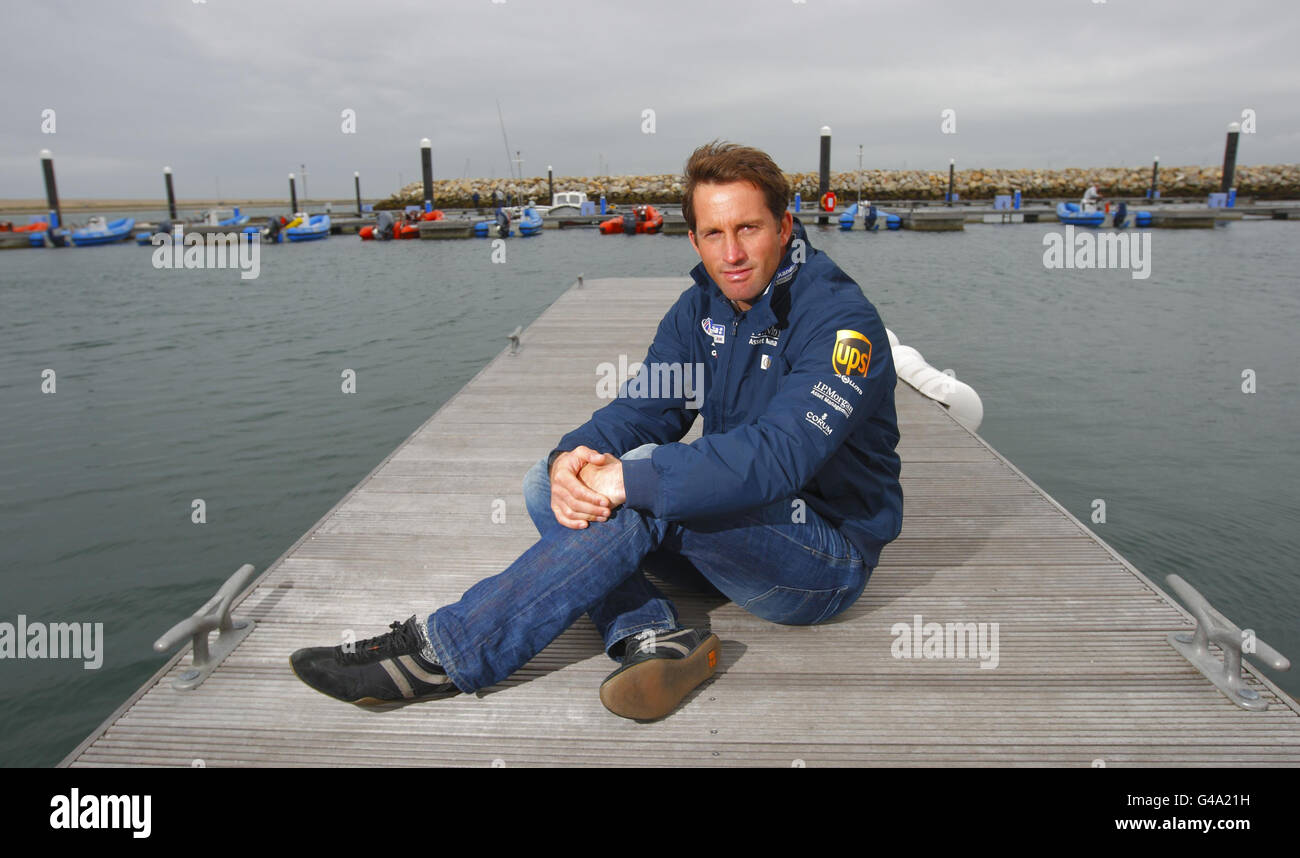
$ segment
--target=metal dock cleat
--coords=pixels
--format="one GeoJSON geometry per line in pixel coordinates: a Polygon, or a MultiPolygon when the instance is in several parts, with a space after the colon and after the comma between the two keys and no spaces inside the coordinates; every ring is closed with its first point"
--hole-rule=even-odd
{"type": "Polygon", "coordinates": [[[1168,635],[1169,643],[1190,662],[1226,696],[1240,707],[1254,711],[1265,711],[1269,705],[1257,692],[1247,686],[1241,674],[1243,645],[1248,640],[1252,645],[1245,652],[1256,656],[1266,665],[1280,671],[1289,670],[1290,661],[1270,646],[1254,637],[1253,632],[1243,631],[1220,613],[1194,588],[1177,574],[1171,574],[1165,577],[1167,584],[1182,600],[1197,619],[1197,625],[1192,633],[1173,632],[1168,635]],[[1222,662],[1212,654],[1209,648],[1211,642],[1223,651],[1222,662]]]}
{"type": "Polygon", "coordinates": [[[244,564],[225,582],[213,597],[192,615],[174,626],[153,644],[153,650],[162,653],[182,642],[187,637],[191,638],[193,652],[191,668],[183,671],[173,683],[174,688],[184,691],[196,689],[224,659],[254,629],[255,623],[252,619],[235,619],[230,616],[230,607],[235,596],[244,589],[253,576],[255,569],[251,564],[244,564]],[[207,636],[214,630],[219,632],[210,651],[207,636]]]}

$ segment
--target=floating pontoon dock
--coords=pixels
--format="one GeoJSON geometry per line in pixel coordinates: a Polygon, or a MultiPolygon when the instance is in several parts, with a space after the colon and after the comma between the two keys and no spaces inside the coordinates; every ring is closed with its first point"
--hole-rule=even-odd
{"type": "Polygon", "coordinates": [[[982,440],[904,383],[897,390],[905,503],[904,532],[885,551],[861,599],[825,626],[797,627],[766,623],[730,603],[665,587],[687,625],[710,624],[724,643],[718,673],[661,722],[640,723],[613,716],[598,702],[597,687],[613,666],[585,616],[511,679],[483,692],[376,713],[335,701],[308,688],[291,673],[287,656],[301,646],[339,644],[349,628],[358,639],[382,633],[390,622],[452,602],[473,583],[502,569],[537,539],[520,494],[523,474],[564,434],[604,403],[596,397],[597,365],[642,359],[661,316],[690,281],[679,279],[605,279],[576,284],[521,335],[517,355],[505,349],[254,582],[234,611],[256,627],[197,690],[179,692],[172,684],[192,661],[187,645],[62,762],[78,766],[428,766],[829,766],[1115,766],[1300,765],[1300,707],[1252,670],[1248,682],[1270,705],[1265,712],[1236,707],[1169,644],[1167,633],[1193,627],[1187,613],[982,440]],[[999,623],[998,666],[982,670],[977,659],[893,658],[891,627],[923,622],[999,623]],[[502,500],[505,522],[493,521],[502,500]]]}

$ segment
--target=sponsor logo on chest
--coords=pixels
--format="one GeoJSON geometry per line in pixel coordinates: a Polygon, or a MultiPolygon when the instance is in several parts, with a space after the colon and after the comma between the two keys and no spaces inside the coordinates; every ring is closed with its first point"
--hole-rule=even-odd
{"type": "Polygon", "coordinates": [[[755,332],[750,334],[749,345],[763,345],[776,346],[780,333],[778,328],[774,325],[762,331],[755,332]]]}
{"type": "Polygon", "coordinates": [[[706,334],[710,336],[715,344],[723,344],[725,341],[725,325],[720,323],[714,323],[710,317],[706,317],[702,322],[702,327],[706,334]]]}

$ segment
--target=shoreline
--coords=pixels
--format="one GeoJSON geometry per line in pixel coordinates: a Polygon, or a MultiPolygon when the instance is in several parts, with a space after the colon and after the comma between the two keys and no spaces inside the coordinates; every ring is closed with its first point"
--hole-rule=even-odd
{"type": "MultiPolygon", "coordinates": [[[[164,210],[169,206],[166,198],[60,198],[60,207],[64,212],[164,210]]],[[[223,200],[207,199],[177,199],[177,209],[242,208],[287,207],[288,200],[284,198],[272,199],[223,200]]],[[[43,198],[28,198],[0,199],[0,212],[8,214],[42,214],[48,211],[47,201],[43,198]]],[[[355,205],[355,198],[345,200],[311,199],[310,204],[320,206],[329,201],[335,208],[355,205]]],[[[299,200],[300,204],[309,201],[299,200]]]]}

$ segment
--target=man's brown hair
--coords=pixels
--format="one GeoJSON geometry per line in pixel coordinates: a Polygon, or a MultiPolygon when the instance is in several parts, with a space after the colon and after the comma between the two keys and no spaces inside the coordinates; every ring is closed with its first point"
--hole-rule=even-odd
{"type": "Polygon", "coordinates": [[[685,169],[686,183],[682,205],[682,213],[691,232],[696,229],[693,195],[698,184],[721,184],[742,181],[755,185],[764,195],[767,206],[779,222],[786,210],[790,196],[790,186],[783,173],[769,155],[759,149],[728,142],[715,140],[696,149],[688,159],[685,169]]]}

